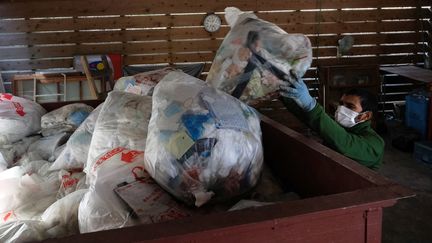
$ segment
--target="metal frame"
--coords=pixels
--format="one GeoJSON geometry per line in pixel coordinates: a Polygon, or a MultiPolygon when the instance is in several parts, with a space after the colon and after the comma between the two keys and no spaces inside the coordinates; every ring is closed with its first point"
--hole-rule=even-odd
{"type": "Polygon", "coordinates": [[[63,76],[63,93],[60,93],[40,95],[37,94],[37,82],[38,78],[34,74],[33,81],[33,101],[37,102],[37,97],[41,97],[58,96],[63,96],[65,102],[66,100],[67,102],[67,75],[63,73],[59,73],[63,76]]]}

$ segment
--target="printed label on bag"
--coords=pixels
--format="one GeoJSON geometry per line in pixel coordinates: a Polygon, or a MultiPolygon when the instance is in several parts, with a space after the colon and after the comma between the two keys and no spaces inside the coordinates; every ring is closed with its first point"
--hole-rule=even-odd
{"type": "Polygon", "coordinates": [[[63,188],[65,188],[66,189],[76,185],[79,181],[79,179],[71,177],[70,175],[63,175],[62,178],[62,182],[63,188]]]}
{"type": "Polygon", "coordinates": [[[5,213],[2,218],[3,220],[3,222],[7,222],[7,221],[12,219],[15,218],[15,215],[13,210],[10,211],[5,213]]]}
{"type": "Polygon", "coordinates": [[[123,162],[127,163],[131,163],[135,161],[137,157],[143,154],[144,153],[143,151],[133,150],[129,150],[125,148],[120,147],[118,148],[113,149],[105,154],[97,160],[93,167],[93,171],[94,171],[102,164],[106,161],[114,157],[115,156],[119,156],[117,159],[123,162]]]}
{"type": "Polygon", "coordinates": [[[119,147],[120,148],[116,148],[108,152],[97,160],[93,168],[93,171],[95,171],[97,167],[101,165],[102,163],[111,158],[115,155],[125,150],[125,148],[119,147]]]}

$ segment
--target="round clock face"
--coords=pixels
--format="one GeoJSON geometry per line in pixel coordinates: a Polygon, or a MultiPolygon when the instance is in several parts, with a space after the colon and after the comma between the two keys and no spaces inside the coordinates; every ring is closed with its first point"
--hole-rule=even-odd
{"type": "Polygon", "coordinates": [[[203,24],[206,31],[211,32],[215,32],[219,30],[221,26],[221,20],[219,16],[215,14],[208,14],[204,19],[204,20],[203,24]]]}

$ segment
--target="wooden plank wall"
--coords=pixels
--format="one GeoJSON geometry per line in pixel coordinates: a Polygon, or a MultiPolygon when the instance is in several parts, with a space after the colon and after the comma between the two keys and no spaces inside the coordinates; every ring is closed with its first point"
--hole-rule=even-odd
{"type": "Polygon", "coordinates": [[[305,79],[316,83],[315,67],[318,65],[376,63],[381,65],[420,64],[424,61],[423,52],[430,51],[431,15],[430,0],[293,0],[289,1],[269,0],[197,0],[193,1],[181,0],[126,0],[122,1],[108,0],[101,1],[87,0],[5,0],[0,2],[0,70],[7,74],[26,72],[37,69],[56,68],[72,68],[72,56],[82,54],[118,53],[124,54],[124,65],[196,62],[206,62],[207,71],[218,47],[229,29],[225,24],[218,32],[210,34],[203,29],[202,22],[206,13],[215,12],[223,17],[224,7],[235,6],[246,11],[254,11],[259,17],[277,24],[289,33],[303,33],[309,36],[314,46],[314,62],[305,79]],[[336,57],[336,41],[347,34],[353,35],[356,43],[350,54],[341,58],[336,57]]]}

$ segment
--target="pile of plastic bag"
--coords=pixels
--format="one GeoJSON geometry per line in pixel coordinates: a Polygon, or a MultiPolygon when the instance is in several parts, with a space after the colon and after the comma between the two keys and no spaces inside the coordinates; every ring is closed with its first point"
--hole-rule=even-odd
{"type": "Polygon", "coordinates": [[[298,78],[302,77],[309,67],[312,61],[312,50],[310,40],[305,35],[299,34],[288,34],[276,25],[260,19],[255,15],[251,13],[245,13],[234,7],[225,8],[226,15],[226,19],[231,28],[221,45],[216,55],[206,80],[209,84],[230,94],[246,102],[250,103],[254,100],[259,98],[263,99],[267,96],[279,89],[280,84],[285,80],[287,75],[293,75],[298,78]]]}
{"type": "Polygon", "coordinates": [[[179,199],[191,205],[200,206],[211,200],[222,200],[237,196],[251,189],[255,184],[260,174],[263,160],[263,153],[261,138],[260,120],[256,113],[248,106],[229,95],[208,86],[200,80],[179,71],[173,71],[166,75],[155,88],[153,99],[153,109],[149,127],[149,133],[145,150],[145,167],[154,179],[164,188],[179,199]]]}
{"type": "Polygon", "coordinates": [[[79,227],[81,233],[124,227],[138,224],[158,222],[183,217],[188,215],[187,211],[178,206],[172,198],[156,184],[144,170],[143,153],[146,143],[148,123],[150,118],[152,101],[151,97],[117,91],[113,91],[109,95],[102,108],[96,122],[85,171],[87,175],[87,181],[90,187],[79,206],[79,227]]]}

